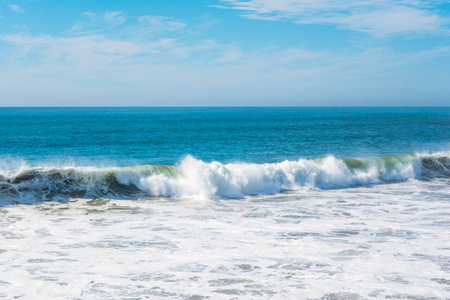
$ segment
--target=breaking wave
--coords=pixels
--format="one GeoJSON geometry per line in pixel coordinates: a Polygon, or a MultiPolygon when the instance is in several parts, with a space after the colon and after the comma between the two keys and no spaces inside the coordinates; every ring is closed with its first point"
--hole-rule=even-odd
{"type": "Polygon", "coordinates": [[[361,159],[340,159],[333,156],[311,160],[303,159],[268,164],[204,162],[188,155],[176,166],[156,166],[148,165],[132,167],[115,167],[101,168],[93,167],[29,168],[23,167],[17,170],[0,170],[0,199],[10,199],[23,203],[44,200],[62,200],[70,198],[84,198],[107,197],[122,199],[134,199],[144,197],[187,197],[212,198],[242,198],[248,195],[263,194],[275,194],[288,190],[313,189],[337,189],[415,179],[450,178],[450,152],[420,155],[393,156],[361,159]]]}

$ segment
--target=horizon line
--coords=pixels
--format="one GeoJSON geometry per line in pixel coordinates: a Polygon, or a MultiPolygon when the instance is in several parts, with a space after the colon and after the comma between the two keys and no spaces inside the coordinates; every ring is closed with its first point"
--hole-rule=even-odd
{"type": "Polygon", "coordinates": [[[159,105],[137,106],[55,106],[24,106],[4,106],[0,105],[0,108],[382,108],[417,108],[421,107],[438,108],[446,108],[450,107],[450,105],[257,105],[229,105],[231,106],[223,105],[159,105]]]}

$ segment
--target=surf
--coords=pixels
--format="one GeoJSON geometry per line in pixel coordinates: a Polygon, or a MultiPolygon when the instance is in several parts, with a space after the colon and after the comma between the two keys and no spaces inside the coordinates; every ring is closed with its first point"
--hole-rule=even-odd
{"type": "Polygon", "coordinates": [[[8,199],[22,203],[32,203],[36,201],[57,201],[72,198],[91,198],[106,197],[116,199],[135,199],[149,197],[193,197],[205,199],[238,199],[253,195],[273,195],[290,190],[319,189],[341,189],[415,179],[420,180],[431,180],[435,178],[450,178],[450,156],[448,151],[430,154],[421,154],[367,158],[340,158],[329,156],[317,159],[300,159],[293,161],[259,164],[242,162],[226,163],[216,162],[206,162],[189,155],[183,159],[175,166],[161,166],[149,165],[126,167],[32,167],[25,167],[15,170],[0,170],[0,195],[2,199],[8,199]]]}

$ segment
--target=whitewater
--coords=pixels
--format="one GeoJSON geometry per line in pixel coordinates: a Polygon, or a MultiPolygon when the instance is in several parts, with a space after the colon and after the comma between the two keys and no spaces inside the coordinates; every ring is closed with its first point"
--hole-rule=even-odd
{"type": "Polygon", "coordinates": [[[62,200],[71,197],[93,197],[136,198],[150,196],[181,197],[194,197],[204,199],[229,198],[243,198],[250,195],[272,195],[287,191],[306,189],[334,189],[417,179],[428,179],[450,177],[450,155],[445,152],[441,153],[361,159],[338,159],[332,156],[321,159],[309,160],[304,159],[268,164],[233,163],[225,164],[218,162],[206,163],[191,156],[184,158],[178,166],[158,166],[148,165],[132,167],[111,168],[81,167],[62,167],[30,168],[23,166],[17,170],[0,170],[0,189],[3,201],[11,200],[32,202],[42,200],[62,200]]]}
{"type": "Polygon", "coordinates": [[[330,156],[321,159],[289,161],[266,164],[204,162],[187,155],[177,166],[97,167],[35,167],[1,171],[1,227],[2,243],[0,247],[0,295],[6,298],[21,297],[39,299],[142,299],[233,299],[237,298],[260,299],[446,299],[450,290],[450,241],[448,217],[450,213],[450,177],[448,152],[360,159],[340,159],[330,156]]]}
{"type": "Polygon", "coordinates": [[[449,236],[450,194],[448,177],[431,181],[409,180],[404,182],[334,190],[301,190],[268,196],[250,196],[243,199],[226,199],[206,200],[181,197],[175,198],[149,198],[132,201],[103,198],[88,199],[72,198],[66,202],[48,202],[31,205],[14,205],[1,208],[0,285],[0,296],[10,300],[15,297],[41,299],[308,299],[447,299],[450,291],[450,240],[449,236]]]}
{"type": "Polygon", "coordinates": [[[81,108],[0,108],[0,298],[9,299],[309,299],[450,299],[450,108],[81,108]]]}

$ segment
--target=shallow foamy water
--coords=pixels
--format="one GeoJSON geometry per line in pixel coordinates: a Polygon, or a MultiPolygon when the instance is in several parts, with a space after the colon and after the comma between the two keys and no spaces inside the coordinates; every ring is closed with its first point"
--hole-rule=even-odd
{"type": "Polygon", "coordinates": [[[9,299],[16,297],[39,299],[234,299],[238,298],[277,299],[365,299],[369,298],[444,299],[450,296],[450,179],[436,179],[432,181],[412,181],[340,190],[313,190],[269,196],[253,196],[238,200],[198,200],[190,198],[163,198],[138,200],[74,199],[67,203],[48,203],[33,205],[11,205],[0,208],[0,296],[9,299]]]}

